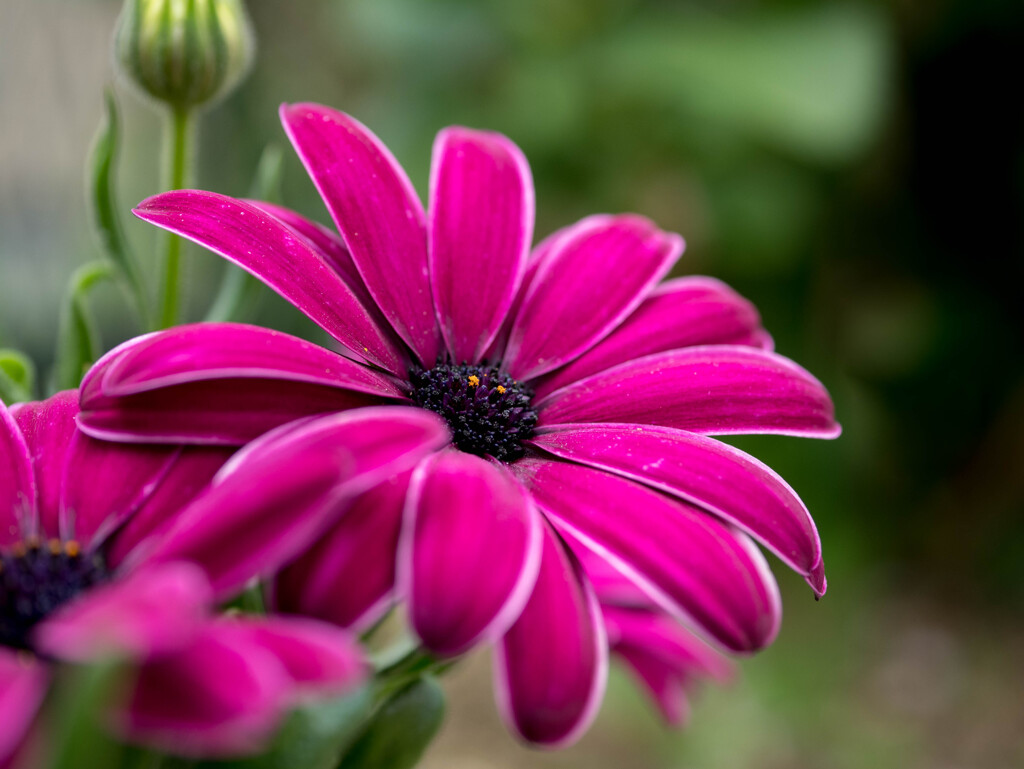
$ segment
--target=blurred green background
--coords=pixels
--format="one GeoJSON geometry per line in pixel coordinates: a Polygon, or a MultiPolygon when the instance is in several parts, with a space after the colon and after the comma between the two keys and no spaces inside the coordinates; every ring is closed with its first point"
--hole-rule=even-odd
{"type": "MultiPolygon", "coordinates": [[[[845,432],[835,443],[768,437],[736,441],[779,471],[801,493],[820,526],[831,588],[821,603],[776,561],[787,617],[776,645],[745,663],[737,685],[698,697],[689,731],[668,734],[624,676],[614,676],[599,722],[576,748],[552,755],[527,751],[502,732],[494,711],[485,657],[475,658],[451,675],[451,716],[424,764],[431,769],[530,767],[856,768],[863,767],[1024,767],[1024,103],[1021,90],[1024,6],[1019,0],[768,1],[519,0],[251,0],[261,51],[244,87],[204,117],[196,186],[244,195],[266,143],[286,144],[275,113],[281,101],[317,100],[352,112],[382,137],[424,191],[433,134],[449,122],[494,129],[512,136],[530,158],[537,188],[538,237],[581,216],[598,211],[639,211],[688,239],[681,271],[724,278],[758,305],[780,351],[808,367],[831,388],[845,432]]],[[[4,0],[0,9],[0,345],[25,348],[44,369],[51,359],[61,294],[70,268],[97,255],[87,227],[83,177],[84,159],[101,113],[101,87],[111,79],[109,39],[119,4],[116,0],[4,0]]],[[[127,139],[121,166],[121,197],[126,206],[157,190],[159,120],[121,87],[127,139]]],[[[216,259],[193,249],[188,258],[191,318],[200,317],[223,269],[216,259]]],[[[324,222],[328,217],[296,159],[286,150],[284,201],[324,222]]],[[[108,345],[129,336],[118,295],[110,291],[96,299],[108,345]]],[[[305,334],[316,333],[285,304],[267,296],[253,319],[305,334]]],[[[128,235],[155,269],[156,233],[134,220],[128,235]]]]}

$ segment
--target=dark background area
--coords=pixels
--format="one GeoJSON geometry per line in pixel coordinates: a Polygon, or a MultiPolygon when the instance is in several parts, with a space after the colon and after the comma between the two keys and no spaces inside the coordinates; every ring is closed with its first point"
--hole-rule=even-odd
{"type": "MultiPolygon", "coordinates": [[[[349,111],[381,135],[424,193],[434,132],[458,122],[504,132],[524,148],[537,186],[537,238],[579,217],[599,211],[638,211],[689,242],[680,271],[721,277],[756,302],[779,351],[806,366],[831,388],[845,432],[835,443],[762,436],[736,441],[780,472],[804,497],[821,530],[831,589],[821,603],[776,561],[787,617],[776,646],[748,661],[736,686],[698,698],[691,727],[680,735],[665,733],[624,678],[615,677],[599,723],[577,748],[558,754],[535,754],[515,745],[496,722],[484,659],[473,659],[452,677],[452,713],[428,767],[942,767],[1024,766],[1024,296],[1024,112],[1019,73],[1024,65],[1024,5],[1014,0],[695,2],[624,0],[255,0],[249,3],[261,45],[255,69],[239,91],[204,116],[196,185],[244,195],[267,143],[285,147],[284,202],[324,222],[326,213],[285,141],[275,113],[280,101],[315,100],[349,111]]],[[[101,110],[101,87],[111,79],[109,39],[119,4],[111,0],[5,0],[0,22],[0,345],[26,349],[44,370],[51,360],[61,293],[70,268],[96,255],[85,217],[83,165],[101,110]]],[[[127,140],[120,167],[124,206],[157,191],[159,121],[121,86],[127,140]]],[[[200,318],[223,269],[215,258],[194,249],[189,253],[190,317],[200,318]]],[[[281,302],[268,295],[251,319],[306,334],[316,333],[281,302]]],[[[109,346],[131,335],[115,292],[95,300],[109,346]]],[[[156,233],[134,221],[128,232],[155,276],[156,233]]]]}

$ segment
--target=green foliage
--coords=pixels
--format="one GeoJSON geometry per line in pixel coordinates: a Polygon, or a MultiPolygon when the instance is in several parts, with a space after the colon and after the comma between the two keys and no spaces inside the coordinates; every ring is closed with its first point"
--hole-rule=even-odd
{"type": "Polygon", "coordinates": [[[361,734],[345,754],[337,769],[410,769],[415,766],[438,730],[444,718],[445,704],[443,691],[434,678],[425,676],[406,686],[384,702],[361,734]]]}
{"type": "Polygon", "coordinates": [[[0,349],[0,400],[7,404],[24,401],[32,400],[35,393],[35,385],[36,373],[34,364],[31,359],[19,351],[11,349],[0,349]]]}
{"type": "Polygon", "coordinates": [[[56,360],[52,376],[52,389],[63,390],[77,387],[83,375],[102,353],[102,347],[97,326],[88,304],[88,295],[97,284],[112,278],[114,273],[111,265],[104,261],[86,264],[74,272],[70,280],[61,314],[60,328],[58,336],[56,360]]]}

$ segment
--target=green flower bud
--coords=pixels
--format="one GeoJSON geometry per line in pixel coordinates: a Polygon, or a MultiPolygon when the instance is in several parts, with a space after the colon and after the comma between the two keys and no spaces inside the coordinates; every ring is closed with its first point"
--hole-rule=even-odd
{"type": "Polygon", "coordinates": [[[241,0],[126,0],[115,31],[114,45],[116,62],[129,81],[150,96],[177,109],[189,109],[225,96],[240,82],[251,64],[254,50],[254,39],[249,18],[241,0]]]}

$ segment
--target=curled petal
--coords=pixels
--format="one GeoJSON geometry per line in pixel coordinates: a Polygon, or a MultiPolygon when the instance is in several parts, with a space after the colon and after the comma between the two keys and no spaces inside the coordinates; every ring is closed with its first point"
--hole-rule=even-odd
{"type": "Polygon", "coordinates": [[[431,181],[431,196],[428,249],[432,287],[442,334],[453,360],[477,364],[502,325],[522,277],[532,237],[534,213],[533,183],[528,164],[518,147],[502,135],[456,127],[441,130],[434,145],[431,181]]]}
{"type": "MultiPolygon", "coordinates": [[[[43,401],[15,404],[10,411],[24,439],[30,456],[36,491],[36,510],[38,517],[38,530],[23,532],[41,537],[58,535],[59,499],[66,463],[66,455],[73,435],[77,432],[75,420],[78,410],[78,391],[70,390],[58,393],[43,401]]],[[[4,483],[0,469],[0,509],[5,516],[11,510],[18,510],[17,506],[6,506],[3,497],[4,483]]],[[[0,467],[3,463],[2,452],[0,448],[0,467]]]]}
{"type": "Polygon", "coordinates": [[[407,501],[405,534],[398,550],[399,590],[408,600],[412,626],[426,647],[441,655],[458,655],[482,640],[492,640],[503,633],[519,614],[530,593],[537,574],[541,552],[540,519],[530,497],[523,487],[502,467],[472,455],[452,450],[425,459],[414,472],[407,501]]]}
{"type": "Polygon", "coordinates": [[[526,741],[540,746],[552,748],[569,745],[582,735],[595,717],[604,693],[607,677],[607,643],[599,606],[579,563],[546,523],[543,528],[543,546],[540,570],[531,596],[521,614],[497,646],[494,659],[495,686],[499,708],[508,727],[526,741]]]}
{"type": "Polygon", "coordinates": [[[753,305],[720,281],[704,277],[686,277],[667,282],[657,287],[617,329],[578,358],[542,379],[534,388],[538,398],[580,379],[642,356],[697,345],[730,344],[758,347],[770,345],[771,339],[761,327],[759,315],[753,305]]]}
{"type": "Polygon", "coordinates": [[[521,380],[534,378],[569,362],[603,338],[633,312],[649,291],[668,271],[682,253],[684,241],[677,235],[664,233],[643,217],[627,216],[595,216],[584,220],[555,242],[553,251],[541,263],[513,323],[506,352],[505,365],[512,376],[521,380]]]}
{"type": "Polygon", "coordinates": [[[840,434],[831,399],[820,382],[792,361],[770,352],[732,345],[689,348],[651,355],[625,363],[562,388],[538,403],[541,426],[581,422],[615,422],[657,425],[679,428],[702,434],[771,433],[832,439],[840,434]]]}
{"type": "Polygon", "coordinates": [[[88,662],[116,656],[143,659],[180,649],[193,639],[204,622],[212,600],[210,587],[201,569],[191,564],[170,563],[94,589],[61,608],[36,627],[34,638],[35,646],[53,657],[73,662],[88,662]]]}
{"type": "Polygon", "coordinates": [[[775,553],[789,566],[804,576],[818,595],[824,594],[825,582],[820,539],[813,521],[805,506],[788,484],[768,467],[741,451],[711,438],[671,428],[620,424],[578,424],[553,428],[530,441],[533,445],[556,456],[636,480],[699,506],[748,533],[775,553]]]}
{"type": "Polygon", "coordinates": [[[175,519],[173,526],[139,557],[147,564],[178,560],[192,560],[204,568],[218,598],[228,597],[254,577],[272,574],[323,535],[357,495],[391,476],[403,472],[450,439],[444,425],[436,416],[423,410],[399,407],[378,407],[328,416],[281,428],[248,445],[227,463],[207,491],[175,519]]]}
{"type": "Polygon", "coordinates": [[[194,241],[249,271],[292,303],[335,338],[356,358],[397,374],[405,372],[403,352],[394,346],[389,334],[380,328],[349,285],[335,272],[308,240],[274,216],[246,202],[214,193],[191,190],[178,190],[150,197],[133,210],[139,218],[194,241]]]}
{"type": "Polygon", "coordinates": [[[275,608],[280,612],[307,616],[327,621],[344,628],[363,631],[377,621],[390,605],[395,585],[395,555],[398,547],[407,490],[411,471],[384,482],[357,497],[338,522],[305,553],[282,570],[275,583],[273,593],[275,608]]]}
{"type": "Polygon", "coordinates": [[[662,607],[685,622],[697,625],[720,644],[735,652],[755,651],[773,641],[782,616],[777,587],[761,556],[745,538],[698,509],[616,476],[570,463],[527,458],[514,468],[531,490],[540,509],[555,523],[628,576],[662,607]]]}
{"type": "Polygon", "coordinates": [[[424,212],[410,181],[388,150],[370,130],[348,115],[316,104],[281,105],[280,114],[283,126],[329,210],[367,288],[400,337],[408,344],[423,365],[433,366],[440,348],[439,337],[428,274],[424,212]]]}

